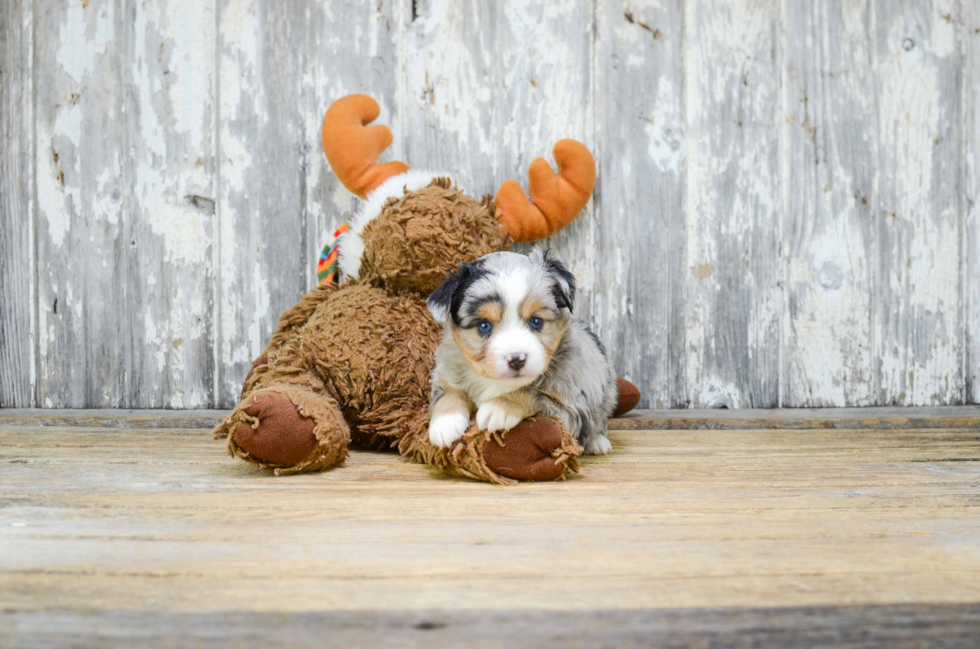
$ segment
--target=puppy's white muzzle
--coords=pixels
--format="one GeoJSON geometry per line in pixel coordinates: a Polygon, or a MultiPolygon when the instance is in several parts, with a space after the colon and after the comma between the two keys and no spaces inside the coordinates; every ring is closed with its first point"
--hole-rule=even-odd
{"type": "Polygon", "coordinates": [[[546,368],[546,354],[540,340],[526,327],[510,327],[499,331],[493,335],[488,349],[498,378],[525,383],[531,382],[543,373],[546,368]]]}

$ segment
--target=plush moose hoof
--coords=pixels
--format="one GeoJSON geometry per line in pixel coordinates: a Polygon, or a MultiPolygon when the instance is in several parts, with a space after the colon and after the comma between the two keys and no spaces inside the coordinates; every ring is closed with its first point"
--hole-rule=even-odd
{"type": "Polygon", "coordinates": [[[619,417],[634,409],[639,403],[641,396],[639,389],[632,383],[622,378],[617,378],[618,394],[618,403],[611,417],[619,417]]]}
{"type": "Polygon", "coordinates": [[[260,461],[281,466],[292,466],[306,459],[317,445],[317,441],[314,431],[315,421],[299,414],[296,407],[285,395],[275,392],[258,392],[248,398],[244,411],[257,421],[250,423],[239,423],[235,428],[233,434],[235,445],[252,457],[260,461]]]}
{"type": "Polygon", "coordinates": [[[533,420],[524,420],[503,436],[504,443],[503,447],[494,439],[490,439],[484,447],[484,458],[488,466],[499,475],[518,480],[542,481],[555,480],[561,477],[566,469],[565,464],[556,460],[554,452],[562,447],[563,438],[562,429],[556,421],[546,418],[540,418],[533,420]]]}

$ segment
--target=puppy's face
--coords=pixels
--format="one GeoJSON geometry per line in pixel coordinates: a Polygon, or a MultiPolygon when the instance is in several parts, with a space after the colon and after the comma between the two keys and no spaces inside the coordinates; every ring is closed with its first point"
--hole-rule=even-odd
{"type": "Polygon", "coordinates": [[[441,324],[447,325],[458,348],[474,372],[482,377],[519,387],[531,383],[546,370],[563,336],[573,304],[575,288],[574,278],[560,262],[536,248],[530,256],[501,252],[489,254],[470,264],[464,264],[429,297],[427,304],[434,318],[441,324]]]}

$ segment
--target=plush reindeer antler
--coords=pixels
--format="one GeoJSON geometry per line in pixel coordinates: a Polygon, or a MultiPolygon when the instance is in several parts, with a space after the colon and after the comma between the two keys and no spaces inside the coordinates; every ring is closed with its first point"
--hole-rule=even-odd
{"type": "Polygon", "coordinates": [[[552,151],[558,166],[557,175],[543,158],[534,159],[529,168],[530,201],[525,195],[519,184],[512,180],[505,181],[498,190],[495,199],[496,215],[504,230],[510,233],[515,242],[528,242],[550,236],[570,223],[587,203],[595,185],[595,159],[584,145],[574,140],[566,139],[558,142],[552,151]]]}
{"type": "Polygon", "coordinates": [[[326,112],[322,127],[322,145],[332,169],[344,185],[353,193],[364,197],[390,177],[407,171],[409,167],[404,162],[394,161],[383,164],[377,163],[377,157],[392,143],[392,134],[386,126],[378,125],[371,127],[365,126],[380,116],[380,108],[374,99],[366,95],[349,95],[335,101],[326,112]]]}

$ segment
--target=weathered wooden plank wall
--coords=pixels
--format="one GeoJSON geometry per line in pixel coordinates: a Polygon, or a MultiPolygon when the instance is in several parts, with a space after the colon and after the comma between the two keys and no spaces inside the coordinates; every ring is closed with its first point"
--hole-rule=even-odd
{"type": "Polygon", "coordinates": [[[269,336],[279,314],[314,283],[313,262],[325,238],[356,204],[331,173],[319,148],[319,120],[332,99],[354,91],[375,95],[396,137],[390,154],[419,168],[448,169],[474,194],[490,193],[506,178],[524,179],[528,163],[562,137],[578,137],[596,153],[600,179],[594,199],[578,221],[548,242],[569,261],[582,286],[578,312],[593,318],[621,373],[640,384],[647,406],[747,407],[953,404],[980,401],[980,237],[976,224],[980,141],[980,12],[975,3],[952,0],[509,0],[501,2],[270,0],[13,0],[0,6],[0,210],[0,406],[83,407],[227,407],[235,401],[242,376],[269,336]]]}
{"type": "Polygon", "coordinates": [[[876,226],[878,245],[876,299],[878,401],[898,405],[923,402],[949,392],[962,392],[963,316],[961,246],[964,222],[959,195],[963,184],[961,103],[962,83],[962,58],[957,47],[955,26],[957,2],[936,2],[932,8],[914,3],[898,5],[879,0],[871,7],[876,16],[872,42],[877,102],[876,166],[877,170],[876,226]]]}
{"type": "Polygon", "coordinates": [[[867,405],[876,403],[873,325],[875,290],[873,265],[876,242],[873,200],[875,127],[872,59],[869,31],[872,17],[870,5],[843,0],[821,0],[811,3],[793,3],[784,15],[783,120],[781,126],[786,147],[781,167],[782,190],[781,240],[784,263],[784,371],[780,394],[784,404],[817,406],[838,404],[867,405]]]}
{"type": "Polygon", "coordinates": [[[599,185],[595,205],[601,224],[595,231],[594,247],[599,260],[593,310],[596,326],[621,372],[644,384],[644,391],[652,397],[651,403],[682,404],[688,391],[685,384],[687,283],[689,275],[684,224],[685,135],[683,37],[683,1],[635,3],[626,8],[619,3],[601,3],[596,14],[595,110],[597,114],[599,185]],[[641,151],[640,155],[628,155],[628,151],[641,151]]]}
{"type": "Polygon", "coordinates": [[[13,0],[0,3],[0,220],[0,351],[0,406],[18,407],[34,405],[35,365],[34,310],[35,296],[32,203],[33,194],[32,63],[33,52],[32,9],[30,0],[13,0]]]}
{"type": "MultiPolygon", "coordinates": [[[[214,14],[208,2],[154,0],[134,3],[92,2],[36,2],[34,6],[34,163],[36,171],[35,266],[37,309],[35,360],[38,375],[34,389],[37,406],[58,407],[70,404],[124,407],[138,403],[153,407],[196,407],[212,401],[212,244],[215,165],[212,134],[214,14]]],[[[4,215],[12,220],[32,217],[25,213],[4,215]]]]}
{"type": "Polygon", "coordinates": [[[962,159],[965,184],[961,190],[961,208],[966,224],[963,257],[966,263],[964,270],[964,305],[966,334],[963,358],[966,399],[974,403],[980,402],[980,282],[975,280],[980,274],[980,224],[977,219],[980,212],[980,168],[978,161],[980,157],[980,44],[980,3],[966,1],[963,5],[963,13],[959,24],[963,29],[964,36],[959,43],[964,54],[963,93],[962,101],[964,122],[962,159]]]}

